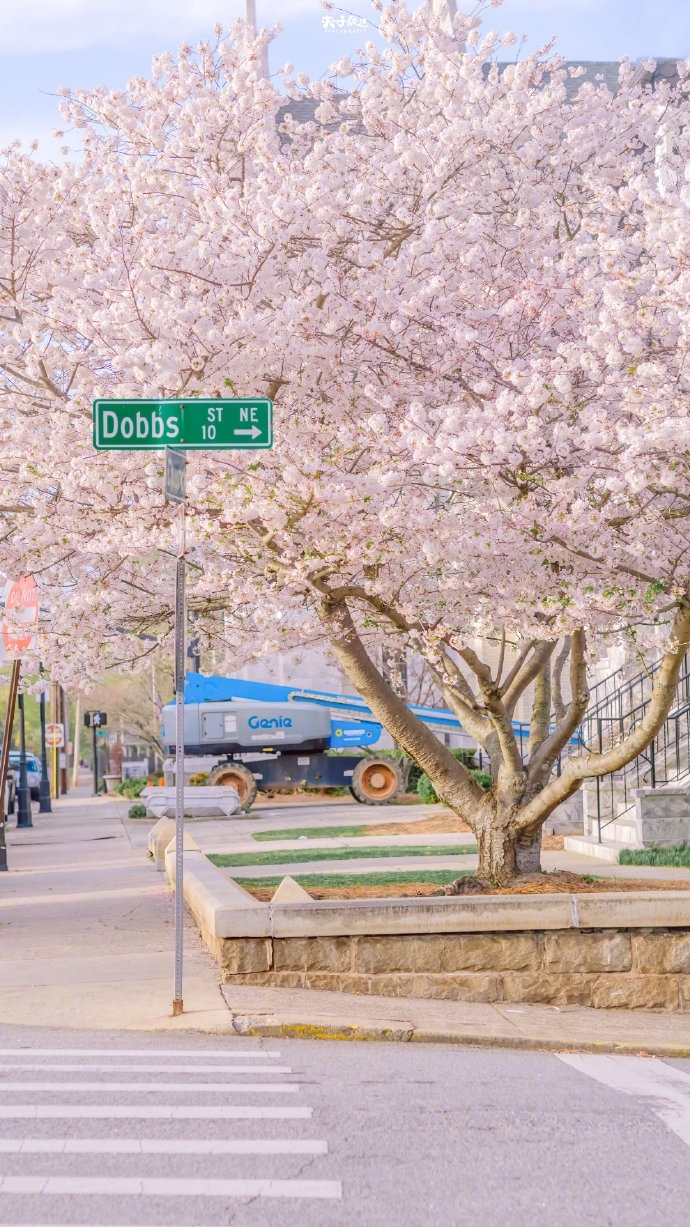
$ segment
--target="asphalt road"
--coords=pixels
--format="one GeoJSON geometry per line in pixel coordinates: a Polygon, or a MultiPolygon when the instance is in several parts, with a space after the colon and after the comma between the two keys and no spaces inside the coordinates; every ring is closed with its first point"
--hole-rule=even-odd
{"type": "Polygon", "coordinates": [[[234,1227],[423,1227],[433,1224],[520,1227],[686,1227],[690,1194],[690,1062],[432,1046],[245,1040],[214,1036],[1,1027],[0,1032],[0,1224],[42,1225],[234,1227]]]}

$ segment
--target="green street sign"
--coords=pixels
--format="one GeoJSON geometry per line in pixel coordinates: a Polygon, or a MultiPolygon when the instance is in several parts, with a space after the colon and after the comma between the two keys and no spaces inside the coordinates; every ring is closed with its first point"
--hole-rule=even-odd
{"type": "Polygon", "coordinates": [[[272,414],[273,402],[266,398],[199,399],[190,398],[181,400],[96,400],[93,404],[93,444],[97,450],[163,450],[166,446],[188,450],[266,450],[273,446],[272,414]]]}

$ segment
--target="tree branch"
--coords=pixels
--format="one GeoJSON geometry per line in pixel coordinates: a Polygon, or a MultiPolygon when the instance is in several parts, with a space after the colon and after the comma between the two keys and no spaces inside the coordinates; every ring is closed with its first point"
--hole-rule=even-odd
{"type": "Polygon", "coordinates": [[[553,704],[556,717],[558,721],[562,720],[566,713],[566,707],[562,695],[561,680],[562,672],[570,652],[571,642],[570,636],[565,636],[563,646],[558,654],[554,663],[552,685],[553,704]]]}
{"type": "Polygon", "coordinates": [[[681,664],[690,642],[690,600],[684,597],[677,608],[670,639],[671,645],[663,657],[654,684],[650,701],[643,719],[622,742],[601,754],[590,752],[567,758],[560,776],[551,780],[538,795],[527,804],[521,814],[519,829],[523,831],[537,831],[547,816],[563,801],[573,794],[584,778],[595,778],[621,769],[647,747],[662,726],[674,701],[681,664]]]}
{"type": "Polygon", "coordinates": [[[482,661],[472,649],[464,648],[459,653],[477,677],[486,709],[493,727],[497,735],[504,766],[515,774],[523,775],[524,771],[522,760],[512,725],[512,721],[501,698],[500,690],[493,678],[489,666],[482,661]]]}
{"type": "Polygon", "coordinates": [[[510,687],[503,694],[503,703],[509,717],[512,721],[514,710],[518,700],[530,684],[536,678],[544,663],[550,656],[555,646],[553,641],[537,641],[531,645],[534,649],[532,659],[521,669],[512,682],[510,687]]]}
{"type": "Polygon", "coordinates": [[[551,711],[551,678],[550,659],[546,658],[536,677],[529,736],[528,749],[530,761],[549,736],[551,711]]]}
{"type": "Polygon", "coordinates": [[[383,679],[368,655],[358,634],[346,602],[325,596],[320,605],[319,613],[334,654],[350,679],[376,716],[395,740],[433,780],[437,794],[473,827],[485,795],[470,773],[409,709],[406,704],[383,679]]]}
{"type": "Polygon", "coordinates": [[[570,666],[571,702],[567,708],[563,707],[563,714],[556,727],[533,756],[531,756],[528,771],[528,779],[531,783],[544,777],[546,770],[550,771],[558,755],[567,744],[581,722],[587,708],[589,700],[585,658],[586,642],[584,631],[580,629],[573,632],[572,638],[568,637],[571,660],[570,666]]]}
{"type": "Polygon", "coordinates": [[[521,650],[515,663],[509,672],[501,688],[501,694],[504,698],[521,669],[529,653],[535,645],[535,641],[529,641],[521,650]]]}

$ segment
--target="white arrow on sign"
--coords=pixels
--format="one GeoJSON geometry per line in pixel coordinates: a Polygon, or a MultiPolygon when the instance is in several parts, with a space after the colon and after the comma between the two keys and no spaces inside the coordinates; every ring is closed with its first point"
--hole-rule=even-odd
{"type": "Polygon", "coordinates": [[[253,440],[262,433],[261,429],[256,426],[253,426],[249,429],[235,429],[233,433],[236,435],[250,436],[253,440]]]}

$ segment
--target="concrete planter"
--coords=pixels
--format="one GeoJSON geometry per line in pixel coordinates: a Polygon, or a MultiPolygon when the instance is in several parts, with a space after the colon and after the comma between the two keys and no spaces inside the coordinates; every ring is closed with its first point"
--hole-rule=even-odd
{"type": "MultiPolygon", "coordinates": [[[[184,852],[184,895],[226,983],[325,989],[373,995],[492,1002],[516,1002],[690,1012],[690,891],[534,896],[445,897],[416,899],[342,900],[259,903],[197,851],[184,852]]],[[[168,875],[174,881],[174,854],[169,848],[165,856],[168,875]]],[[[281,897],[296,896],[292,888],[281,897]]]]}

